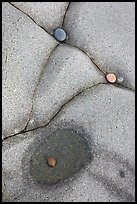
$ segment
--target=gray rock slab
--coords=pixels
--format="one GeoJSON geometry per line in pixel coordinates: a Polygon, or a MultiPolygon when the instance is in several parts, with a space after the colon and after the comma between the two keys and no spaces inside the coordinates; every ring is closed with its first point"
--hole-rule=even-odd
{"type": "Polygon", "coordinates": [[[101,84],[83,92],[64,107],[56,120],[61,122],[66,121],[69,123],[69,121],[73,121],[78,125],[83,127],[93,139],[94,143],[100,146],[105,147],[110,151],[114,151],[126,158],[132,163],[134,164],[135,154],[134,150],[135,146],[135,92],[124,89],[119,88],[112,85],[105,84],[101,84]]]}
{"type": "Polygon", "coordinates": [[[60,113],[55,119],[56,127],[63,123],[63,127],[78,129],[76,130],[80,132],[83,128],[87,135],[87,139],[90,144],[93,155],[93,160],[89,166],[88,172],[90,176],[95,178],[106,186],[107,191],[109,191],[118,198],[120,202],[127,201],[133,201],[135,194],[135,182],[134,178],[135,174],[135,111],[135,96],[134,92],[124,89],[119,88],[112,85],[102,85],[102,84],[87,90],[65,106],[60,113]],[[124,172],[124,178],[120,178],[121,171],[124,172]]]}
{"type": "Polygon", "coordinates": [[[113,72],[119,77],[123,77],[123,81],[122,84],[131,88],[135,88],[135,2],[99,2],[71,2],[65,18],[64,27],[68,34],[68,41],[86,51],[100,66],[106,72],[113,72]]]}
{"type": "Polygon", "coordinates": [[[134,202],[135,192],[135,144],[134,121],[134,92],[111,85],[105,85],[101,84],[87,90],[82,93],[66,105],[47,127],[28,132],[9,139],[3,142],[3,177],[6,188],[3,198],[3,201],[24,202],[32,201],[47,202],[79,202],[83,201],[92,202],[134,202]],[[59,128],[62,129],[74,129],[76,133],[80,133],[83,134],[89,145],[93,158],[91,162],[78,172],[62,182],[52,186],[49,186],[37,184],[33,181],[32,177],[26,174],[33,149],[37,146],[39,141],[42,142],[53,132],[59,128]],[[124,173],[124,178],[120,177],[122,170],[124,173]]]}
{"type": "Polygon", "coordinates": [[[88,57],[84,53],[77,49],[71,46],[63,44],[65,45],[59,45],[52,54],[48,62],[43,71],[43,76],[42,74],[41,80],[38,86],[34,97],[33,108],[31,119],[28,125],[27,129],[30,129],[45,125],[49,122],[65,103],[75,96],[78,93],[82,90],[88,87],[93,86],[99,83],[106,82],[104,75],[97,69],[88,57]]]}
{"type": "Polygon", "coordinates": [[[36,144],[39,137],[44,137],[57,128],[51,126],[49,129],[43,128],[23,134],[20,134],[17,136],[4,141],[3,144],[3,158],[2,162],[3,172],[3,178],[5,185],[5,190],[3,194],[3,202],[38,202],[36,201],[43,202],[76,202],[86,201],[89,202],[106,202],[110,200],[114,202],[118,202],[118,199],[107,191],[100,181],[93,177],[89,173],[88,166],[80,171],[76,174],[60,183],[52,186],[42,186],[33,182],[32,178],[25,175],[25,173],[29,165],[29,161],[31,153],[36,144]]]}
{"type": "Polygon", "coordinates": [[[28,15],[37,23],[44,28],[44,29],[52,34],[53,34],[54,29],[58,27],[61,27],[65,12],[67,8],[68,4],[68,2],[11,2],[11,3],[24,12],[28,15]]]}
{"type": "Polygon", "coordinates": [[[11,140],[12,144],[13,145],[8,145],[10,144],[6,142],[6,145],[3,146],[3,158],[2,162],[3,170],[3,180],[5,184],[5,189],[3,194],[3,198],[4,200],[8,198],[8,202],[9,202],[14,199],[12,198],[18,196],[18,194],[22,193],[22,172],[20,167],[21,167],[22,154],[23,150],[25,151],[29,143],[33,141],[33,138],[31,137],[27,139],[23,136],[25,135],[19,135],[19,139],[17,136],[16,143],[11,140]],[[10,149],[11,147],[11,151],[10,149]]]}
{"type": "MultiPolygon", "coordinates": [[[[3,137],[18,133],[23,129],[28,121],[27,132],[10,137],[3,140],[2,153],[2,202],[9,202],[125,202],[135,202],[135,196],[135,92],[117,85],[103,84],[106,83],[105,77],[91,61],[87,55],[94,58],[105,72],[114,72],[119,77],[123,77],[124,81],[120,80],[122,85],[127,86],[134,89],[134,74],[135,70],[134,60],[135,56],[134,43],[134,29],[135,25],[134,12],[134,3],[128,2],[71,2],[66,15],[64,27],[68,35],[68,42],[75,45],[73,46],[64,43],[57,46],[57,41],[46,32],[52,33],[55,28],[61,25],[68,2],[10,2],[20,9],[18,9],[6,2],[2,2],[2,84],[3,88],[2,93],[2,103],[3,137]],[[39,159],[39,154],[43,154],[44,148],[41,150],[42,145],[58,129],[62,130],[62,141],[66,131],[71,130],[76,134],[83,136],[88,143],[87,150],[91,153],[92,159],[77,172],[72,174],[68,178],[53,185],[47,185],[36,182],[31,173],[34,169],[30,167],[36,156],[39,159]],[[36,131],[31,129],[39,127],[36,131]],[[40,26],[47,30],[47,32],[43,30],[40,26]],[[85,54],[80,50],[84,50],[87,54],[85,54]],[[48,126],[42,128],[43,124],[48,126]],[[38,147],[40,151],[35,151],[38,147]]],[[[64,148],[66,144],[57,151],[59,152],[68,151],[69,148],[64,148]]],[[[72,151],[69,151],[70,157],[74,161],[72,151]]],[[[53,147],[50,142],[50,151],[53,147]]],[[[72,163],[72,168],[76,166],[72,163]]],[[[40,172],[36,172],[38,177],[40,172]]],[[[63,166],[61,170],[65,170],[63,166]]],[[[55,141],[57,148],[56,138],[55,141]]]]}
{"type": "Polygon", "coordinates": [[[37,82],[40,74],[51,52],[57,44],[57,43],[50,35],[45,32],[28,17],[21,12],[16,9],[7,2],[3,2],[2,5],[2,68],[2,106],[3,112],[2,117],[3,123],[3,137],[20,132],[24,128],[29,116],[30,111],[32,104],[32,96],[37,82]]]}

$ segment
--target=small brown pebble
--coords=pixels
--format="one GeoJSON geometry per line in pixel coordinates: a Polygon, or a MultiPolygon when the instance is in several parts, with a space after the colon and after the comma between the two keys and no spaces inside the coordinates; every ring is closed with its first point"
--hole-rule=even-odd
{"type": "Polygon", "coordinates": [[[111,73],[107,74],[106,77],[107,81],[111,83],[115,83],[117,79],[115,74],[111,73]]]}
{"type": "Polygon", "coordinates": [[[48,157],[48,161],[47,162],[50,167],[55,167],[57,163],[57,160],[53,157],[48,157]]]}

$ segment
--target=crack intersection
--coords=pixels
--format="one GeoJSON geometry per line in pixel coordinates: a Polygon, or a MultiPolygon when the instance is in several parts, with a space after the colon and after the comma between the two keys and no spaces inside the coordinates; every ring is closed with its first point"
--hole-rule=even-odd
{"type": "MultiPolygon", "coordinates": [[[[100,82],[97,84],[90,86],[87,87],[80,90],[68,100],[61,105],[50,120],[47,124],[42,126],[38,127],[28,130],[27,129],[29,122],[30,122],[33,111],[34,100],[37,89],[38,86],[41,80],[42,74],[44,69],[48,63],[49,60],[53,53],[60,44],[65,44],[73,47],[79,50],[85,54],[95,66],[99,71],[103,73],[103,75],[104,75],[108,74],[96,63],[95,59],[94,59],[85,51],[77,46],[72,44],[69,42],[66,41],[61,43],[58,42],[58,43],[54,48],[50,54],[47,60],[45,65],[44,65],[39,77],[38,81],[34,89],[32,99],[32,103],[31,110],[29,114],[29,117],[26,123],[25,128],[18,133],[11,135],[8,136],[3,138],[2,141],[3,141],[9,138],[20,134],[23,133],[29,132],[40,128],[47,127],[57,115],[58,115],[65,105],[66,105],[70,102],[76,97],[82,93],[86,90],[96,86],[100,84],[108,84],[108,82],[100,82]]],[[[50,35],[51,37],[55,39],[52,35],[41,26],[31,17],[23,11],[21,10],[10,2],[7,2],[11,5],[17,9],[21,12],[26,15],[37,25],[50,35]]],[[[62,27],[63,27],[67,11],[68,11],[71,2],[69,2],[64,15],[62,22],[62,27]]],[[[135,91],[135,90],[126,86],[122,85],[118,83],[117,83],[113,86],[117,86],[125,88],[131,91],[135,91]]]]}
{"type": "MultiPolygon", "coordinates": [[[[93,88],[99,85],[104,84],[109,84],[106,82],[100,82],[94,85],[92,85],[82,88],[84,89],[81,89],[75,94],[70,97],[72,98],[70,98],[65,102],[57,109],[52,117],[47,124],[37,127],[33,128],[34,129],[27,130],[25,129],[20,132],[13,135],[10,135],[4,138],[3,138],[2,142],[3,141],[7,139],[18,135],[24,133],[30,132],[38,129],[47,127],[60,112],[63,108],[75,98],[81,94],[85,91],[91,88],[93,88]]],[[[27,129],[27,126],[26,127],[27,129]]]]}

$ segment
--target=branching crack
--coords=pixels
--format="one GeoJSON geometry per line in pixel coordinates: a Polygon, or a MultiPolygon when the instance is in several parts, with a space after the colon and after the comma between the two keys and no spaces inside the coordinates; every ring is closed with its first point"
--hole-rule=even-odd
{"type": "Polygon", "coordinates": [[[19,132],[9,136],[2,138],[2,141],[6,139],[4,138],[7,138],[15,136],[22,133],[26,132],[27,127],[29,123],[33,112],[34,100],[35,94],[37,90],[37,88],[40,82],[42,77],[43,71],[45,67],[49,61],[51,56],[55,50],[60,44],[57,44],[49,55],[48,59],[47,59],[46,63],[43,67],[40,74],[36,85],[33,92],[32,98],[32,102],[31,109],[29,114],[28,119],[26,123],[24,128],[19,132]]]}
{"type": "Polygon", "coordinates": [[[8,2],[9,4],[13,6],[13,7],[17,9],[21,12],[28,17],[38,26],[46,32],[53,38],[54,38],[55,41],[55,38],[50,34],[51,33],[47,31],[43,26],[38,24],[33,18],[23,11],[13,4],[11,3],[13,2],[8,2]]]}
{"type": "MultiPolygon", "coordinates": [[[[34,97],[38,86],[40,82],[42,75],[43,71],[49,60],[51,56],[57,47],[61,44],[63,43],[61,43],[59,44],[53,49],[48,58],[46,64],[43,68],[39,77],[38,83],[37,84],[34,90],[33,95],[31,111],[30,110],[29,118],[24,129],[18,133],[8,136],[2,139],[2,141],[3,141],[9,138],[20,134],[23,133],[29,132],[34,130],[48,126],[54,118],[55,118],[65,105],[71,101],[76,97],[86,90],[90,88],[94,87],[100,84],[110,84],[107,82],[101,82],[95,85],[87,87],[81,90],[75,95],[73,96],[58,109],[57,111],[48,123],[45,125],[38,127],[28,130],[26,130],[31,118],[33,110],[34,97]]],[[[104,73],[102,74],[106,74],[94,60],[94,59],[90,57],[89,56],[86,52],[78,47],[67,42],[64,43],[67,44],[76,48],[81,51],[87,56],[88,56],[89,58],[100,71],[104,73]]],[[[125,88],[131,91],[135,91],[135,90],[124,85],[122,85],[118,83],[114,84],[114,86],[118,86],[124,88],[125,88]]]]}
{"type": "MultiPolygon", "coordinates": [[[[92,57],[87,53],[85,53],[87,52],[77,46],[72,44],[69,42],[64,42],[64,44],[67,44],[73,47],[74,47],[84,53],[90,60],[100,71],[100,72],[104,73],[102,74],[106,76],[107,72],[104,71],[101,67],[95,60],[93,57],[92,57]]],[[[135,91],[135,89],[127,86],[119,83],[117,81],[114,85],[118,86],[122,88],[122,87],[128,89],[130,91],[135,91]]]]}
{"type": "Polygon", "coordinates": [[[33,131],[38,129],[47,127],[53,120],[60,112],[63,108],[75,98],[81,94],[85,91],[89,89],[97,86],[103,84],[109,84],[106,82],[107,83],[103,82],[100,82],[96,84],[91,86],[92,85],[82,88],[84,89],[79,90],[75,95],[71,96],[71,98],[64,103],[57,109],[52,117],[47,124],[37,127],[34,128],[29,130],[24,129],[24,131],[22,131],[19,133],[5,137],[4,139],[3,137],[3,141],[7,139],[18,135],[22,133],[25,133],[33,131]]]}
{"type": "MultiPolygon", "coordinates": [[[[101,67],[95,60],[93,57],[92,57],[82,49],[75,45],[65,41],[64,43],[65,43],[74,47],[78,49],[88,56],[89,58],[96,67],[105,75],[108,73],[104,71],[101,67]]],[[[9,3],[14,7],[20,11],[21,12],[28,16],[31,20],[34,20],[32,21],[46,32],[53,38],[56,39],[46,30],[45,29],[45,28],[38,24],[33,18],[23,11],[21,10],[13,4],[11,3],[13,2],[7,2],[9,3]]],[[[67,12],[69,8],[71,2],[69,2],[64,15],[62,22],[62,28],[64,23],[64,22],[66,15],[67,12]]],[[[136,90],[132,88],[118,83],[116,83],[120,86],[126,88],[129,90],[135,91],[136,90]]]]}
{"type": "MultiPolygon", "coordinates": [[[[34,100],[35,94],[38,86],[41,80],[42,74],[45,67],[49,61],[50,58],[53,53],[57,47],[61,44],[67,44],[79,50],[85,54],[90,60],[98,69],[99,70],[105,75],[107,74],[97,63],[93,57],[92,57],[82,49],[75,45],[65,41],[66,42],[57,44],[50,54],[46,62],[45,66],[43,66],[43,68],[41,72],[37,83],[34,89],[32,99],[32,103],[31,110],[29,114],[28,121],[26,123],[25,128],[18,133],[11,135],[8,136],[3,138],[2,141],[3,141],[9,138],[20,134],[23,133],[29,132],[40,128],[48,126],[52,121],[59,113],[63,108],[64,106],[70,102],[76,97],[82,93],[86,90],[96,86],[100,84],[108,84],[108,82],[99,82],[99,83],[95,85],[89,86],[81,90],[80,90],[67,101],[60,107],[56,111],[54,115],[47,124],[39,127],[34,128],[30,130],[27,130],[27,127],[29,123],[33,112],[34,100]]],[[[11,5],[17,9],[21,12],[28,16],[33,22],[45,31],[46,31],[52,38],[53,36],[41,26],[31,17],[23,11],[21,10],[10,2],[7,2],[11,5]]],[[[135,90],[131,88],[124,85],[122,85],[118,83],[116,83],[115,86],[117,86],[125,88],[131,91],[135,91],[135,90]]],[[[62,26],[63,28],[64,21],[71,2],[69,2],[64,15],[62,22],[62,26]]],[[[4,61],[7,61],[7,56],[6,54],[6,60],[4,61]]]]}

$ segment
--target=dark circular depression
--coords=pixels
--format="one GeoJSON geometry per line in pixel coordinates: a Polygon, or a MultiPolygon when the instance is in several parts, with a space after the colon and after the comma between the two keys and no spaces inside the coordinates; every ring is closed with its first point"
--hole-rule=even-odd
{"type": "Polygon", "coordinates": [[[41,141],[40,145],[36,148],[32,154],[30,161],[30,173],[33,179],[38,182],[44,184],[54,184],[65,179],[69,177],[75,173],[83,167],[89,162],[90,162],[92,158],[90,149],[86,140],[80,133],[75,133],[77,132],[73,130],[61,129],[57,129],[56,131],[43,140],[41,141]],[[49,157],[54,157],[57,161],[57,165],[53,168],[49,166],[47,161],[49,157]]]}

